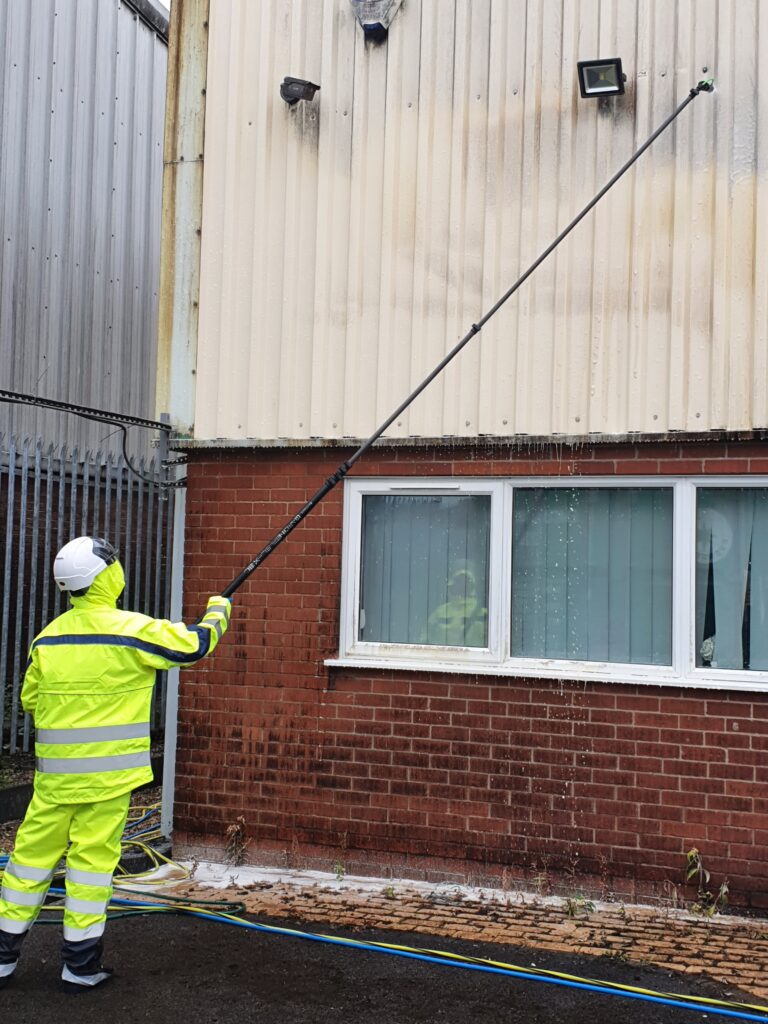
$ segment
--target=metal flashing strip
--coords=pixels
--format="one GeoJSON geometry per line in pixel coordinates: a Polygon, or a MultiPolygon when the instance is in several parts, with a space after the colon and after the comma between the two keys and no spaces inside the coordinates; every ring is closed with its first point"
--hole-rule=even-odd
{"type": "MultiPolygon", "coordinates": [[[[570,448],[578,450],[608,444],[665,444],[762,442],[768,444],[768,431],[764,428],[734,431],[722,430],[695,433],[673,431],[656,434],[641,432],[617,434],[592,433],[588,434],[512,435],[380,437],[375,445],[376,449],[403,448],[487,449],[511,448],[521,452],[550,447],[555,449],[570,448]]],[[[189,437],[171,437],[170,446],[175,450],[192,452],[202,450],[332,449],[354,448],[363,440],[356,437],[330,438],[231,438],[197,439],[189,437]]]]}
{"type": "Polygon", "coordinates": [[[154,0],[121,0],[125,5],[133,10],[138,17],[151,29],[157,33],[166,44],[168,43],[169,23],[170,12],[166,6],[154,0]]]}
{"type": "Polygon", "coordinates": [[[15,404],[21,404],[70,413],[101,421],[106,423],[145,427],[154,430],[170,432],[171,428],[170,423],[146,419],[140,417],[98,409],[66,402],[44,398],[10,390],[0,388],[0,401],[6,401],[15,404]]]}

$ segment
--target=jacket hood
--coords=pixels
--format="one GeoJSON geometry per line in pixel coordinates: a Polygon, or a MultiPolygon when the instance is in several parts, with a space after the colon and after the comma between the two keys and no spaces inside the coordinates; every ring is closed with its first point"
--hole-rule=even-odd
{"type": "Polygon", "coordinates": [[[81,609],[100,606],[115,607],[125,587],[125,578],[123,568],[119,561],[115,561],[98,575],[88,589],[85,595],[78,597],[70,596],[71,604],[76,608],[81,609]]]}

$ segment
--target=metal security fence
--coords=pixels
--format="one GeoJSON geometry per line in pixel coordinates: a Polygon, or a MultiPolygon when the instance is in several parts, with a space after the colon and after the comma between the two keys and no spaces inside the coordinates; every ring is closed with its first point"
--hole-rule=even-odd
{"type": "MultiPolygon", "coordinates": [[[[20,693],[30,645],[41,628],[67,607],[66,599],[52,583],[52,561],[59,548],[73,537],[86,534],[104,536],[118,548],[127,579],[123,607],[158,617],[167,617],[170,599],[173,504],[173,490],[160,487],[164,468],[162,458],[142,459],[137,468],[143,479],[130,470],[123,457],[101,452],[85,452],[0,434],[0,536],[4,541],[0,562],[0,748],[12,754],[31,749],[31,723],[21,707],[20,693]]],[[[162,673],[156,688],[152,716],[153,731],[159,732],[163,728],[166,681],[162,673]]]]}

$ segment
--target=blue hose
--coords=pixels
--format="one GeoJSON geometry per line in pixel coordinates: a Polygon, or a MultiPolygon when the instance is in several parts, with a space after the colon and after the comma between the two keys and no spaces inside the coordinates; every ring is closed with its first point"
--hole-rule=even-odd
{"type": "MultiPolygon", "coordinates": [[[[449,966],[527,980],[543,982],[595,993],[636,999],[660,1005],[664,1005],[764,1024],[768,1024],[768,1017],[709,1003],[703,1006],[682,998],[668,998],[664,996],[613,988],[586,981],[578,981],[519,970],[510,970],[492,965],[445,959],[420,952],[369,944],[358,941],[245,921],[241,919],[221,916],[215,913],[200,912],[184,909],[184,914],[212,922],[234,926],[263,933],[303,938],[307,940],[401,957],[444,966],[449,966]]],[[[113,896],[109,904],[134,908],[169,908],[161,903],[118,898],[113,896]]],[[[58,896],[65,895],[65,889],[51,887],[49,893],[58,896]]],[[[8,856],[0,856],[0,868],[4,867],[9,860],[8,856]]]]}
{"type": "Polygon", "coordinates": [[[153,808],[146,812],[146,813],[136,820],[126,823],[125,829],[126,833],[130,831],[134,828],[146,821],[157,813],[153,808]]]}
{"type": "MultiPolygon", "coordinates": [[[[447,960],[420,952],[403,950],[346,939],[255,923],[207,913],[184,910],[185,914],[222,924],[226,924],[265,933],[298,937],[313,941],[402,957],[445,966],[449,966],[535,981],[540,981],[591,992],[626,997],[682,1009],[690,1009],[702,1013],[713,1013],[733,1018],[768,1024],[768,1017],[749,1013],[736,1009],[732,1010],[709,1003],[704,1006],[684,999],[667,998],[663,996],[615,989],[583,981],[577,981],[487,965],[454,960],[447,960]]],[[[133,901],[113,897],[112,903],[132,906],[157,907],[157,903],[133,901]]]]}

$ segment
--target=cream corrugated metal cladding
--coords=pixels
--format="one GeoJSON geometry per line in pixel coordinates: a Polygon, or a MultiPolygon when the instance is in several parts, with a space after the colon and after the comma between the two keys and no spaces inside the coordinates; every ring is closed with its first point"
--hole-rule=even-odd
{"type": "Polygon", "coordinates": [[[699,97],[445,373],[389,433],[398,436],[618,433],[768,427],[768,182],[768,89],[758,85],[758,66],[768,67],[768,5],[757,0],[589,0],[405,0],[383,45],[366,44],[349,0],[213,0],[210,10],[196,438],[366,437],[479,317],[702,77],[715,75],[717,92],[699,97]],[[625,97],[601,103],[578,98],[576,60],[621,55],[627,76],[625,97]],[[314,102],[287,107],[278,87],[287,73],[321,84],[314,102]]]}

